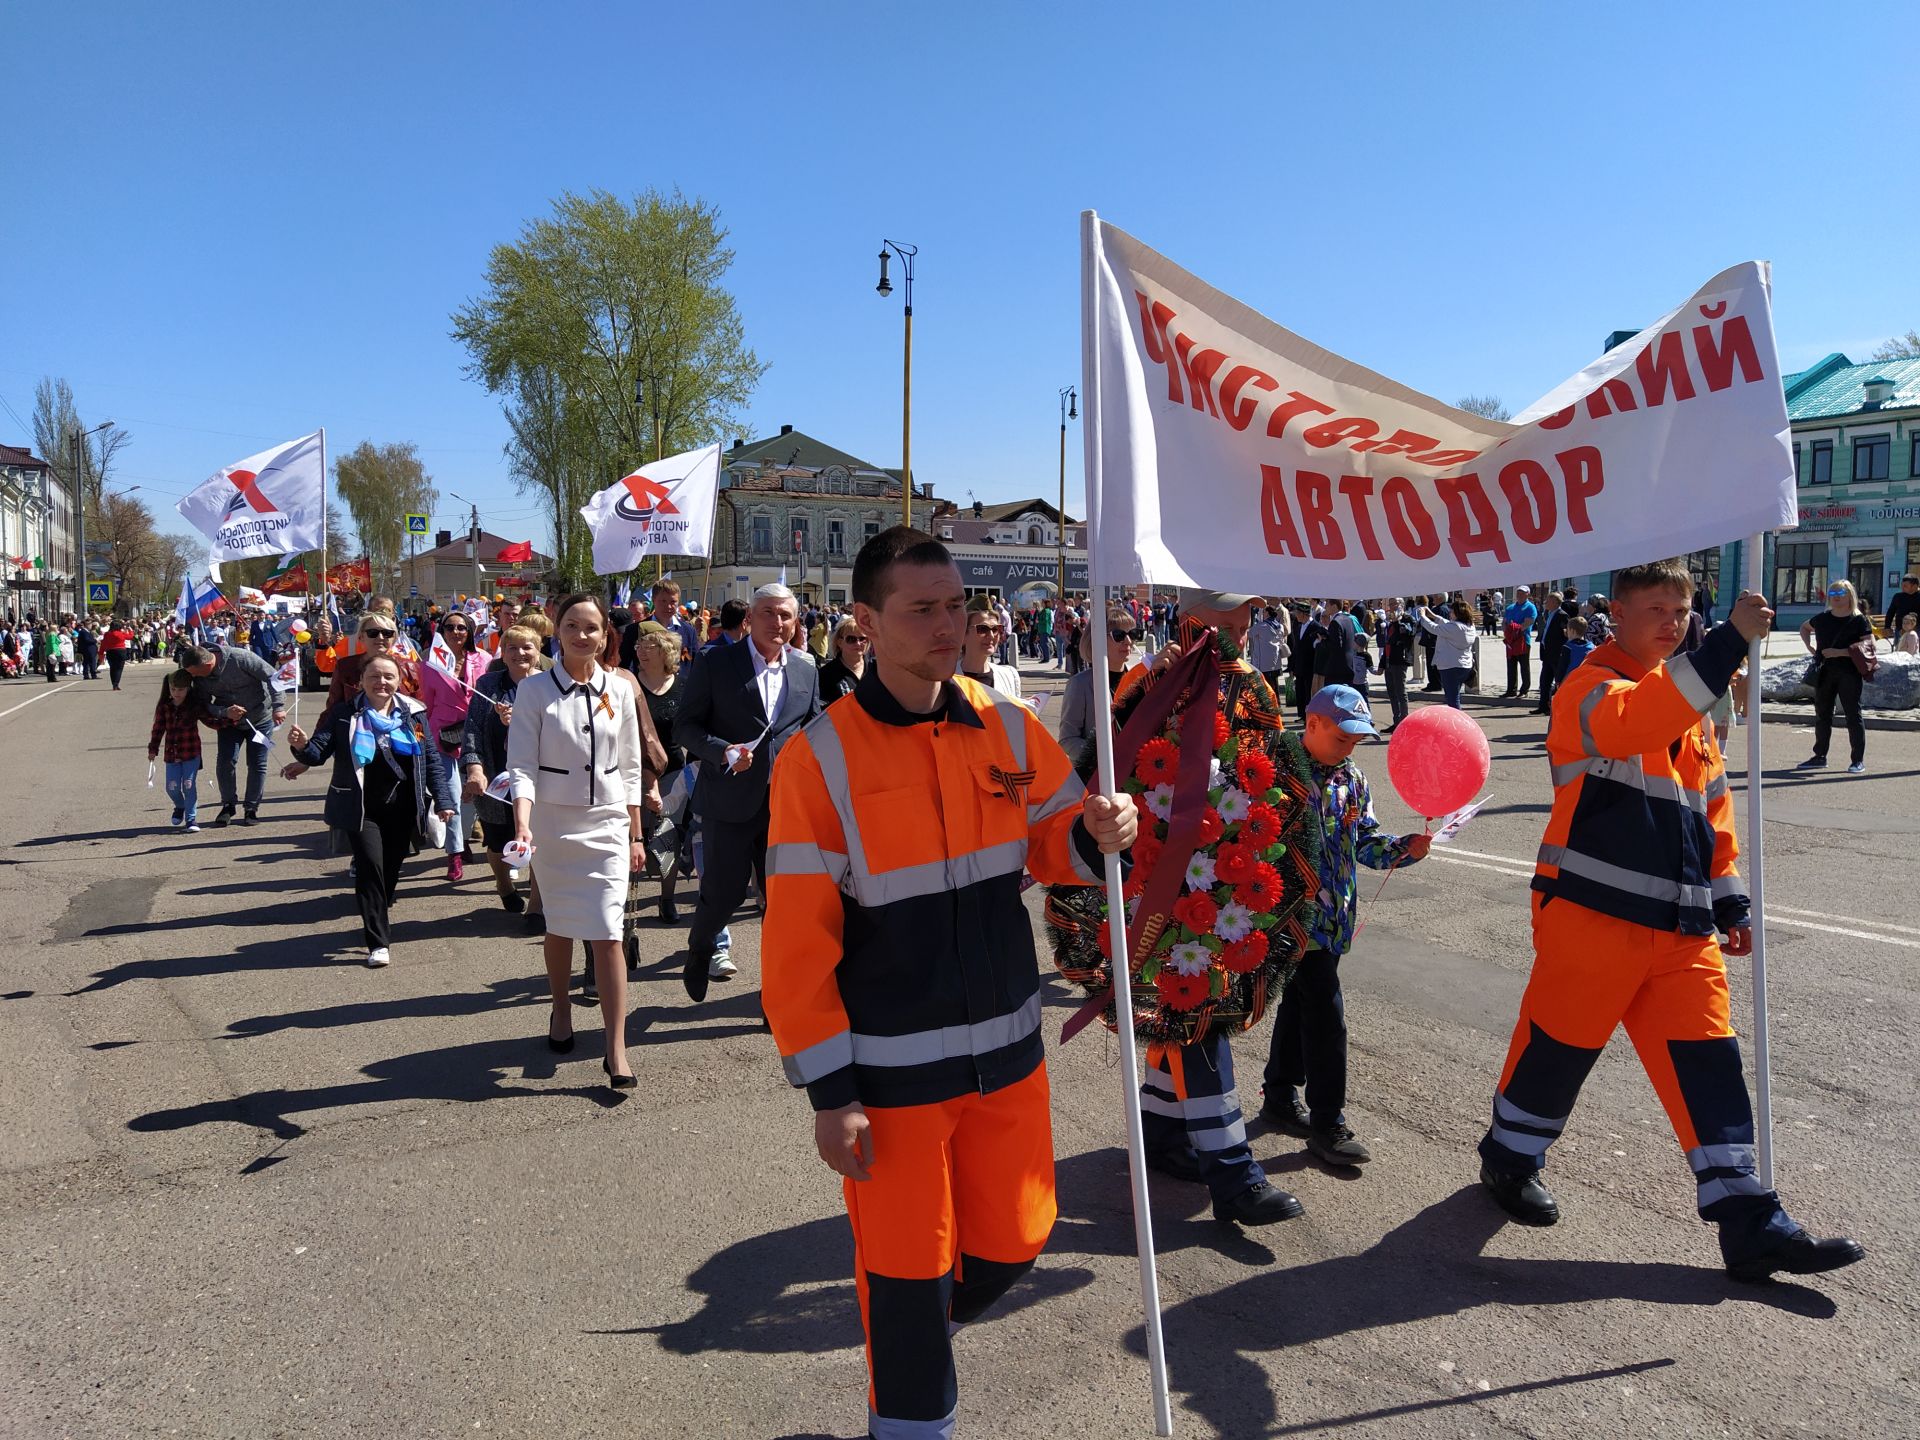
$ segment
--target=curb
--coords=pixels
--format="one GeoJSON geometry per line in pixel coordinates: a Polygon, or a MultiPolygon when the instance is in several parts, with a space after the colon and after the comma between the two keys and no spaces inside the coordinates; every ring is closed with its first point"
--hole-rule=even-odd
{"type": "MultiPolygon", "coordinates": [[[[1776,702],[1762,705],[1762,723],[1810,726],[1814,718],[1811,701],[1802,706],[1786,705],[1776,702]]],[[[1863,712],[1863,727],[1870,730],[1897,731],[1920,731],[1920,714],[1911,716],[1882,712],[1863,712]]],[[[1506,709],[1532,709],[1536,701],[1533,697],[1509,699],[1502,696],[1477,695],[1463,690],[1463,699],[1472,698],[1478,705],[1506,709]]],[[[1836,715],[1836,726],[1841,727],[1840,717],[1836,715]]],[[[1409,698],[1417,693],[1410,689],[1409,698]]]]}

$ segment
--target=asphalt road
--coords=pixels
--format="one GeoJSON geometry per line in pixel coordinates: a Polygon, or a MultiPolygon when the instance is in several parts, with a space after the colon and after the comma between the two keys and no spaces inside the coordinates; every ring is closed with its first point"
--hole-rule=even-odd
{"type": "MultiPolygon", "coordinates": [[[[680,931],[647,925],[628,1029],[641,1089],[618,1102],[599,1083],[596,1015],[577,1010],[583,1043],[559,1064],[545,1049],[539,956],[475,878],[454,892],[425,857],[403,882],[393,968],[364,970],[341,861],[324,856],[317,819],[323,775],[271,785],[262,826],[174,836],[142,755],[161,666],[133,666],[126,688],[0,684],[0,752],[9,786],[0,818],[0,1434],[10,1436],[852,1436],[864,1430],[864,1370],[839,1188],[811,1152],[809,1115],[756,1024],[758,920],[735,924],[739,981],[690,1008],[676,978],[680,931]]],[[[1773,1071],[1780,1189],[1798,1217],[1867,1244],[1868,1262],[1811,1284],[1730,1284],[1665,1120],[1623,1036],[1599,1063],[1551,1169],[1567,1218],[1548,1232],[1508,1226],[1475,1187],[1477,1139],[1529,961],[1524,874],[1549,805],[1538,719],[1492,708],[1493,802],[1447,853],[1393,875],[1347,965],[1354,1125],[1377,1157],[1363,1174],[1321,1169],[1290,1139],[1256,1129],[1255,1154],[1308,1206],[1305,1218],[1252,1233],[1215,1225],[1199,1187],[1152,1181],[1177,1434],[1188,1436],[1887,1436],[1919,1434],[1915,1229],[1920,1177],[1915,834],[1920,834],[1920,734],[1871,734],[1868,776],[1769,774],[1773,1071]]],[[[1037,1272],[959,1342],[962,1434],[1090,1439],[1151,1434],[1114,1047],[1095,1031],[1051,1055],[1062,1218],[1037,1272]]],[[[1805,732],[1768,724],[1769,770],[1802,758],[1805,732]]],[[[1378,749],[1363,753],[1387,824],[1404,821],[1378,749]]],[[[1236,1047],[1256,1085],[1266,1025],[1236,1047]]],[[[1736,1021],[1747,1030],[1749,987],[1736,961],[1736,1021]]],[[[1054,985],[1051,1034],[1072,1000],[1054,985]]]]}

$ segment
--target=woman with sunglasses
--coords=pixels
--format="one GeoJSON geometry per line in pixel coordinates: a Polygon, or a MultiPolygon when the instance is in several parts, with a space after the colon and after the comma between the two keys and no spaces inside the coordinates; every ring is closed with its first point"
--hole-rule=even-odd
{"type": "Polygon", "coordinates": [[[1865,731],[1861,713],[1863,676],[1849,647],[1865,642],[1867,655],[1872,655],[1873,631],[1858,602],[1857,594],[1849,580],[1833,582],[1826,591],[1827,609],[1802,624],[1800,638],[1814,657],[1812,681],[1815,687],[1815,718],[1813,755],[1796,768],[1826,768],[1836,698],[1843,710],[1850,744],[1849,773],[1864,773],[1865,731]]]}
{"type": "Polygon", "coordinates": [[[316,730],[323,728],[326,714],[343,702],[351,703],[361,696],[362,671],[370,659],[377,655],[396,660],[400,673],[399,693],[409,698],[419,698],[420,684],[417,662],[402,655],[398,648],[399,632],[391,612],[371,608],[362,615],[356,635],[357,647],[355,651],[338,659],[333,668],[325,709],[316,730]]]}
{"type": "Polygon", "coordinates": [[[998,662],[994,658],[1001,644],[1003,631],[994,597],[980,593],[969,600],[966,611],[967,625],[962,644],[961,673],[1015,700],[1023,699],[1018,669],[998,662]]]}
{"type": "Polygon", "coordinates": [[[833,631],[829,647],[829,658],[820,665],[819,691],[825,705],[853,692],[864,673],[868,654],[867,638],[850,615],[840,620],[833,631]]]}
{"type": "Polygon", "coordinates": [[[1063,696],[1063,709],[1058,731],[1059,743],[1084,776],[1094,754],[1095,673],[1092,667],[1092,650],[1096,634],[1105,641],[1110,696],[1118,694],[1122,680],[1133,663],[1133,646],[1138,630],[1130,611],[1116,604],[1108,609],[1106,627],[1100,631],[1089,625],[1082,636],[1081,657],[1086,663],[1068,680],[1063,696]]]}
{"type": "MultiPolygon", "coordinates": [[[[473,646],[473,622],[467,614],[455,610],[444,617],[438,630],[443,644],[434,646],[419,680],[431,735],[450,768],[456,766],[465,738],[466,722],[472,690],[492,662],[492,657],[473,646]]],[[[464,863],[470,835],[477,822],[476,794],[461,794],[458,821],[448,826],[444,847],[448,857],[447,880],[458,884],[464,879],[464,863]]]]}

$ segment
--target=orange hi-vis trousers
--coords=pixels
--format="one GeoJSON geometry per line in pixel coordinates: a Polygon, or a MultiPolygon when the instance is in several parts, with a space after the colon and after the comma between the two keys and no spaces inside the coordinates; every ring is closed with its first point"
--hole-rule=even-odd
{"type": "Polygon", "coordinates": [[[1479,1146],[1482,1157],[1497,1169],[1516,1174],[1543,1167],[1546,1150],[1565,1128],[1582,1083],[1616,1027],[1623,1022],[1696,1176],[1698,1211],[1706,1220],[1749,1220],[1778,1212],[1778,1200],[1755,1174],[1754,1123],[1737,1040],[1730,1024],[1725,963],[1715,938],[1656,930],[1535,892],[1532,897],[1535,960],[1494,1103],[1492,1125],[1479,1146]]]}
{"type": "Polygon", "coordinates": [[[867,1181],[843,1183],[854,1235],[856,1281],[866,1333],[870,1383],[870,1434],[883,1440],[951,1436],[958,1396],[949,1325],[975,1319],[1028,1269],[1044,1247],[1056,1215],[1048,1080],[1044,1066],[1005,1089],[918,1106],[868,1108],[874,1158],[867,1181]]]}

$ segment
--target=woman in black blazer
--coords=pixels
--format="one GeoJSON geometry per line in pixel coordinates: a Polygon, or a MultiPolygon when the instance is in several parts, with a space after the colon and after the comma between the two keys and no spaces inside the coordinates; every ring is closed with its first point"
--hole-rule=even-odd
{"type": "Polygon", "coordinates": [[[361,674],[361,695],[350,705],[336,706],[321,731],[308,738],[296,725],[288,735],[295,761],[282,769],[283,778],[292,779],[331,756],[335,765],[323,812],[327,826],[346,834],[355,859],[355,894],[362,916],[368,966],[378,968],[390,963],[388,916],[404,859],[428,839],[428,816],[435,812],[444,823],[457,813],[444,758],[427,736],[424,706],[399,692],[401,676],[398,662],[382,655],[368,660],[361,674]]]}

